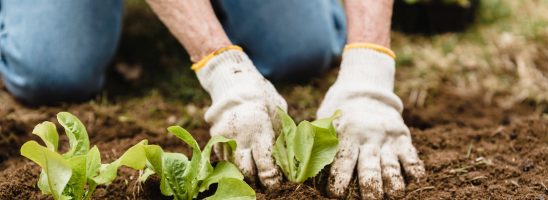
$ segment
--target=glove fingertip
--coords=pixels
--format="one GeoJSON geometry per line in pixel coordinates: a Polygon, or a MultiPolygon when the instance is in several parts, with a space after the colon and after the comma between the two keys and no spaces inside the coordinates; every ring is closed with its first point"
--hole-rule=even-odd
{"type": "Polygon", "coordinates": [[[280,187],[281,186],[282,178],[280,171],[275,167],[270,170],[267,170],[259,172],[259,178],[262,184],[269,189],[276,189],[280,187]]]}
{"type": "Polygon", "coordinates": [[[336,198],[340,198],[343,197],[347,187],[349,185],[344,183],[348,181],[346,181],[340,178],[341,177],[335,174],[331,174],[329,178],[328,179],[328,186],[327,190],[328,196],[336,198]]]}
{"type": "Polygon", "coordinates": [[[282,181],[282,177],[281,172],[277,166],[272,156],[272,145],[266,145],[271,143],[271,141],[266,142],[262,143],[258,143],[258,145],[254,145],[253,150],[253,157],[255,161],[256,167],[257,165],[258,176],[262,184],[266,187],[270,189],[274,189],[280,186],[282,181]]]}
{"type": "Polygon", "coordinates": [[[420,181],[426,174],[424,166],[422,162],[418,162],[414,163],[406,163],[403,165],[406,178],[410,182],[420,182],[420,181]]]}
{"type": "Polygon", "coordinates": [[[252,156],[251,151],[251,149],[237,149],[234,155],[234,162],[238,167],[248,182],[255,183],[256,181],[256,177],[255,179],[256,174],[255,167],[252,156]]]}
{"type": "Polygon", "coordinates": [[[351,181],[354,169],[355,164],[350,164],[351,160],[347,160],[341,161],[337,162],[332,165],[330,174],[328,180],[328,185],[327,192],[330,197],[340,198],[344,196],[345,192],[349,186],[351,181]]]}

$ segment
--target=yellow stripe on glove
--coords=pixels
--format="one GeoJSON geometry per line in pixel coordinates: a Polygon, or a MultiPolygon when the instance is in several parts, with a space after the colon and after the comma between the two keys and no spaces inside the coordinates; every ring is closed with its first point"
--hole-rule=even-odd
{"type": "Polygon", "coordinates": [[[231,50],[236,50],[243,51],[243,50],[240,46],[235,45],[231,45],[224,47],[217,50],[209,54],[203,58],[199,61],[195,63],[190,68],[196,72],[205,66],[207,63],[209,61],[216,56],[226,51],[231,50]]]}
{"type": "Polygon", "coordinates": [[[378,52],[383,53],[395,59],[396,57],[395,53],[390,49],[382,46],[370,43],[354,43],[350,44],[347,44],[344,49],[345,51],[349,49],[358,48],[365,48],[373,50],[378,52]]]}

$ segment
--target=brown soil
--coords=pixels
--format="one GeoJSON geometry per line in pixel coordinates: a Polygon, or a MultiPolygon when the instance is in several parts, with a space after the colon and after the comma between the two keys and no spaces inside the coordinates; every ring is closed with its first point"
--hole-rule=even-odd
{"type": "MultiPolygon", "coordinates": [[[[537,106],[519,105],[513,108],[503,109],[486,104],[474,97],[466,97],[444,92],[421,109],[409,105],[403,116],[412,130],[413,140],[426,166],[427,175],[423,180],[408,184],[406,199],[544,199],[548,197],[548,121],[545,110],[537,106]]],[[[97,145],[103,154],[103,162],[111,161],[132,145],[145,138],[152,143],[161,145],[168,150],[182,152],[186,154],[191,153],[179,140],[166,134],[164,130],[157,127],[151,129],[146,120],[120,120],[120,116],[128,109],[139,114],[148,105],[160,109],[155,116],[161,119],[176,111],[172,106],[163,105],[164,101],[152,98],[140,103],[110,106],[99,106],[93,103],[72,104],[55,107],[27,108],[16,103],[4,90],[0,90],[0,99],[3,105],[0,109],[0,199],[49,199],[41,194],[36,185],[39,168],[27,160],[18,155],[18,149],[24,141],[37,138],[29,134],[33,126],[44,120],[55,121],[55,114],[62,110],[68,110],[79,116],[87,126],[92,143],[97,145]]],[[[109,186],[98,188],[93,199],[167,199],[160,194],[158,180],[154,178],[141,185],[134,180],[139,173],[125,168],[119,171],[120,177],[109,186]]],[[[280,189],[275,191],[257,190],[257,199],[327,199],[324,192],[326,172],[303,185],[286,184],[280,189]]],[[[191,131],[203,146],[208,138],[207,127],[201,127],[191,131]]],[[[359,197],[355,180],[347,196],[347,200],[359,197]]],[[[66,139],[62,138],[61,144],[66,144],[66,139]]]]}

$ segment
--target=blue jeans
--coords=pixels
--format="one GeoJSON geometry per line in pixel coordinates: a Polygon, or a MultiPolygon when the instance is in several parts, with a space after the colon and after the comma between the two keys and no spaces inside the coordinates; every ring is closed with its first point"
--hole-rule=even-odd
{"type": "MultiPolygon", "coordinates": [[[[66,0],[44,1],[18,0],[0,0],[0,73],[7,88],[13,95],[28,103],[35,104],[51,103],[61,101],[85,100],[97,93],[103,85],[106,67],[115,53],[120,34],[123,5],[121,0],[98,1],[94,0],[66,0]]],[[[261,73],[272,80],[299,79],[317,74],[328,68],[333,60],[340,52],[345,41],[346,27],[343,11],[338,0],[317,0],[313,1],[291,0],[274,0],[268,1],[246,0],[226,0],[215,3],[217,14],[231,40],[242,47],[255,63],[261,73]]]]}

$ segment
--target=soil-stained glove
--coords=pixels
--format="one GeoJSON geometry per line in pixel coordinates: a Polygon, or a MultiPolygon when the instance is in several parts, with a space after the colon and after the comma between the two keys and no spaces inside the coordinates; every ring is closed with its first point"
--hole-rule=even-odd
{"type": "Polygon", "coordinates": [[[401,100],[393,92],[395,69],[394,53],[390,50],[373,44],[350,44],[345,49],[338,78],[334,84],[328,91],[317,113],[318,118],[327,117],[340,108],[342,116],[334,121],[340,142],[338,152],[332,165],[328,185],[328,191],[331,196],[341,197],[348,186],[356,166],[362,199],[382,199],[384,194],[392,199],[404,195],[405,184],[399,167],[403,167],[405,174],[411,178],[420,178],[424,173],[424,167],[411,141],[410,131],[403,121],[401,114],[403,107],[401,100]]]}
{"type": "Polygon", "coordinates": [[[271,83],[261,75],[246,54],[237,46],[228,46],[211,54],[193,66],[199,80],[204,89],[209,93],[212,99],[212,104],[205,114],[205,120],[212,125],[210,132],[212,136],[221,135],[236,140],[237,148],[233,156],[228,152],[228,148],[221,146],[215,146],[214,150],[221,159],[232,160],[240,169],[246,178],[250,181],[254,181],[257,174],[262,184],[270,188],[277,187],[281,184],[282,176],[272,157],[272,151],[275,135],[274,129],[279,127],[276,111],[277,105],[287,111],[287,104],[271,83]]]}

